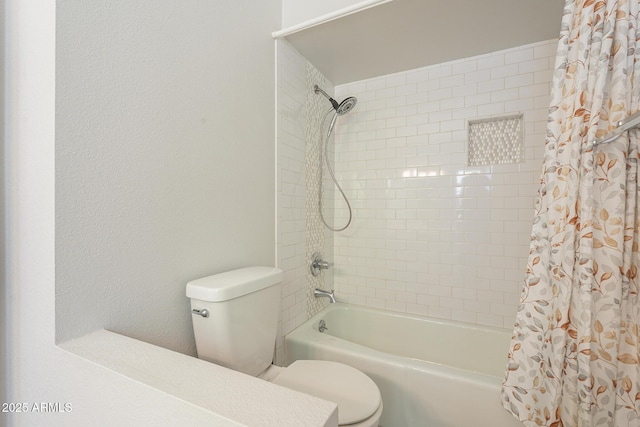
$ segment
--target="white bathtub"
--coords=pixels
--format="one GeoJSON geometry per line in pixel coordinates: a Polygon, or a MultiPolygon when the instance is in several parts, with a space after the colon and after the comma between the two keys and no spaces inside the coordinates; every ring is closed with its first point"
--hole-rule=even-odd
{"type": "Polygon", "coordinates": [[[316,359],[337,361],[356,367],[371,377],[381,390],[384,407],[380,425],[384,427],[519,427],[523,426],[502,408],[499,395],[511,335],[510,331],[456,322],[439,320],[337,303],[331,305],[285,337],[285,352],[287,365],[298,359],[316,359]],[[321,319],[326,323],[327,330],[320,334],[318,326],[321,319]]]}

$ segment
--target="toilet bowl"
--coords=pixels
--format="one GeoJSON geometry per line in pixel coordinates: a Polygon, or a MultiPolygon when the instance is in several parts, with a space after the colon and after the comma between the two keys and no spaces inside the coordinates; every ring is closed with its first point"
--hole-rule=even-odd
{"type": "Polygon", "coordinates": [[[383,408],[380,392],[375,383],[361,371],[347,365],[335,362],[314,360],[299,360],[284,368],[272,365],[273,354],[280,308],[280,285],[282,278],[282,270],[268,267],[248,267],[211,276],[189,282],[186,287],[186,295],[191,299],[192,317],[198,357],[205,360],[266,380],[278,385],[336,403],[338,407],[339,426],[356,427],[377,427],[383,408]]]}
{"type": "Polygon", "coordinates": [[[366,427],[377,427],[382,411],[382,402],[379,389],[371,379],[359,370],[344,364],[330,361],[308,360],[298,360],[286,368],[274,367],[278,369],[274,377],[267,380],[279,385],[336,403],[338,407],[339,426],[366,427]]]}

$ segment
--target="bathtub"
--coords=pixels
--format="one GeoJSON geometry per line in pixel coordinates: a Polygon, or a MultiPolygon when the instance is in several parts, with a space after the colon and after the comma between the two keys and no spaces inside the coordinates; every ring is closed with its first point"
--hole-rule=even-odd
{"type": "Polygon", "coordinates": [[[380,425],[386,427],[465,427],[469,426],[518,427],[523,426],[502,408],[499,392],[512,332],[506,330],[456,322],[439,320],[338,303],[332,304],[285,337],[285,356],[287,365],[298,359],[313,359],[337,361],[353,366],[364,372],[374,380],[381,391],[384,407],[380,425]],[[320,333],[319,326],[321,319],[327,329],[320,333]]]}

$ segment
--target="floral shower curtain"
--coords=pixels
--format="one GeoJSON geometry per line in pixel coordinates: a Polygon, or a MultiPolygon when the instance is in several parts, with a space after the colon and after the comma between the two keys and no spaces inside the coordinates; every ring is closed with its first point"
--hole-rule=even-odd
{"type": "Polygon", "coordinates": [[[503,406],[527,426],[640,426],[640,304],[638,300],[639,228],[638,184],[637,180],[639,131],[630,130],[611,144],[592,146],[591,142],[614,129],[617,122],[640,110],[640,51],[638,23],[639,0],[566,0],[553,82],[544,163],[524,287],[516,320],[502,392],[503,406]]]}

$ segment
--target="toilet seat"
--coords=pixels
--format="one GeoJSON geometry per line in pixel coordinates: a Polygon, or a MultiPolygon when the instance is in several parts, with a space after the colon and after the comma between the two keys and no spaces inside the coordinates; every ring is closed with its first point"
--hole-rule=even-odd
{"type": "Polygon", "coordinates": [[[370,378],[358,370],[342,363],[316,360],[298,360],[293,363],[273,379],[273,383],[333,402],[338,405],[339,426],[358,423],[374,415],[381,405],[381,396],[378,388],[370,378]]]}

